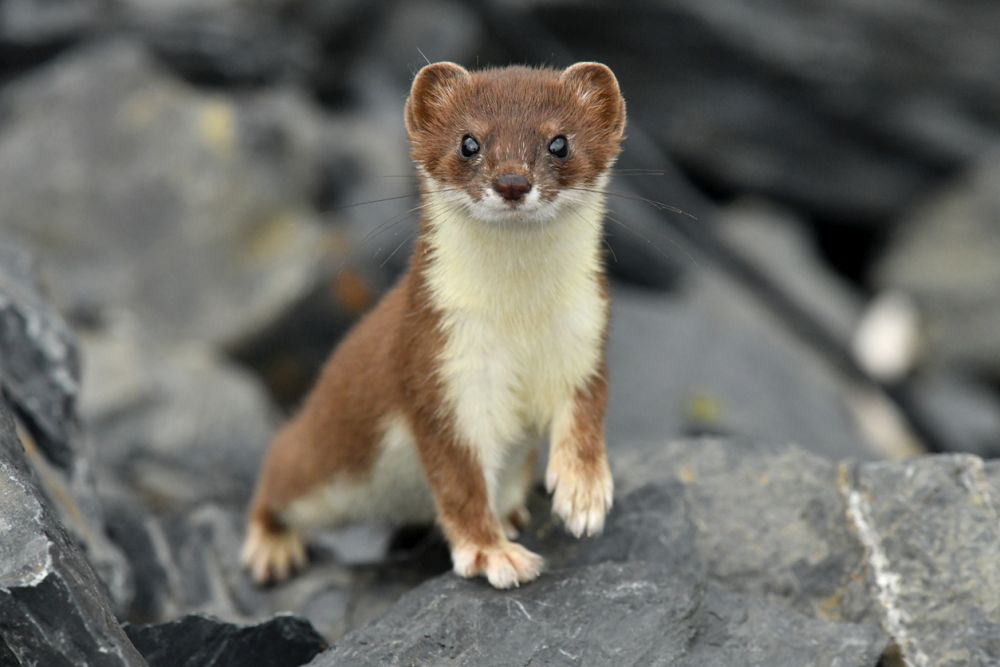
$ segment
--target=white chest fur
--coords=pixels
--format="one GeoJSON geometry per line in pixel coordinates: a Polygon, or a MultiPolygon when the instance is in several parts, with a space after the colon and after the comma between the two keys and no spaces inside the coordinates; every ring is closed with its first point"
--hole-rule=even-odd
{"type": "Polygon", "coordinates": [[[557,409],[564,405],[598,368],[609,309],[600,281],[603,206],[599,195],[593,194],[584,203],[565,207],[557,218],[543,223],[489,223],[470,218],[464,210],[432,195],[424,211],[432,222],[429,240],[432,258],[426,275],[435,305],[443,314],[442,326],[446,341],[441,353],[439,371],[460,435],[476,450],[488,475],[499,474],[509,449],[545,430],[557,409]]]}

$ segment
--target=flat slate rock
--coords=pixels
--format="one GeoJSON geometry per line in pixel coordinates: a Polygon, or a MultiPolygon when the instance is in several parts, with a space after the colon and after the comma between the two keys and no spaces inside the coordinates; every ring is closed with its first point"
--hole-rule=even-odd
{"type": "Polygon", "coordinates": [[[547,573],[536,583],[514,591],[495,591],[482,582],[446,577],[433,580],[404,597],[388,614],[369,626],[351,634],[309,664],[313,667],[332,667],[340,665],[609,665],[796,665],[810,664],[875,667],[885,645],[885,638],[876,627],[828,623],[807,618],[789,610],[699,584],[696,580],[674,576],[666,566],[645,562],[609,563],[547,573]]]}
{"type": "Polygon", "coordinates": [[[669,443],[655,451],[612,457],[617,480],[616,500],[604,532],[598,537],[582,540],[571,537],[551,515],[548,499],[541,499],[531,507],[535,520],[522,541],[530,548],[545,556],[551,568],[572,567],[608,561],[619,562],[649,561],[666,565],[675,576],[708,579],[733,591],[765,598],[811,617],[837,622],[880,623],[880,610],[866,575],[866,552],[846,519],[847,503],[838,484],[843,473],[841,465],[791,446],[762,447],[742,442],[704,439],[669,443]]]}
{"type": "Polygon", "coordinates": [[[140,666],[146,663],[129,641],[115,618],[110,601],[87,559],[50,512],[24,456],[8,407],[0,399],[0,637],[8,652],[22,664],[61,667],[93,666],[97,667],[140,666]]]}
{"type": "Polygon", "coordinates": [[[279,615],[252,626],[240,626],[200,614],[192,614],[166,623],[145,626],[127,625],[124,630],[151,667],[298,667],[305,664],[326,648],[327,644],[306,620],[292,615],[279,615]]]}
{"type": "Polygon", "coordinates": [[[345,664],[658,664],[763,664],[875,665],[890,636],[906,664],[927,667],[999,664],[1000,655],[1000,567],[997,563],[1000,467],[969,455],[938,455],[905,462],[834,463],[794,447],[761,447],[733,441],[701,440],[664,444],[658,453],[633,452],[634,462],[618,458],[619,491],[604,534],[594,539],[574,540],[549,515],[548,499],[533,498],[534,522],[521,542],[545,555],[551,570],[536,582],[515,591],[496,592],[481,581],[465,581],[447,573],[406,595],[379,620],[349,634],[312,663],[318,667],[345,664]]]}
{"type": "Polygon", "coordinates": [[[759,593],[781,600],[809,616],[854,622],[871,621],[875,618],[869,588],[859,575],[864,569],[865,553],[845,521],[846,503],[838,486],[841,475],[840,465],[794,447],[755,448],[740,442],[704,442],[672,445],[648,462],[650,471],[671,466],[685,493],[680,497],[695,530],[695,544],[711,578],[734,590],[759,593]]]}

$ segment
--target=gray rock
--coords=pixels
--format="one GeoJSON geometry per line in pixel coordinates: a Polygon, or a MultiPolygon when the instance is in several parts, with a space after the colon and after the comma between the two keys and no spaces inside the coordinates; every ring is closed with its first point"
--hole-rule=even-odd
{"type": "Polygon", "coordinates": [[[852,337],[862,313],[863,299],[847,282],[827,268],[820,256],[814,240],[810,238],[804,224],[790,211],[762,200],[742,200],[720,210],[718,230],[721,236],[741,252],[742,256],[764,273],[773,284],[780,285],[786,294],[798,307],[812,316],[844,350],[849,349],[852,337]]]}
{"type": "Polygon", "coordinates": [[[238,626],[202,615],[189,615],[170,622],[157,625],[137,626],[127,625],[124,630],[151,667],[240,667],[247,665],[266,667],[298,667],[308,662],[325,648],[326,644],[307,621],[291,615],[279,615],[253,626],[238,626]]]}
{"type": "Polygon", "coordinates": [[[258,379],[197,342],[175,347],[160,345],[140,327],[122,323],[100,333],[84,334],[81,339],[85,363],[81,407],[86,428],[100,446],[95,452],[95,463],[104,480],[116,479],[150,507],[162,513],[181,512],[209,501],[243,507],[248,502],[265,450],[280,418],[258,379]]]}
{"type": "Polygon", "coordinates": [[[831,624],[806,618],[789,611],[676,576],[662,564],[635,562],[626,564],[604,564],[549,573],[530,586],[514,592],[495,591],[480,582],[467,582],[450,576],[432,581],[404,597],[391,611],[370,626],[349,635],[311,663],[314,667],[341,665],[399,665],[424,664],[495,665],[557,664],[562,665],[799,665],[803,664],[875,666],[886,642],[876,627],[831,624]]]}
{"type": "Polygon", "coordinates": [[[59,518],[86,549],[89,557],[107,587],[118,609],[127,605],[132,593],[130,569],[122,554],[106,539],[101,508],[96,496],[94,477],[89,458],[89,443],[81,430],[77,407],[79,395],[80,375],[76,342],[64,321],[43,302],[30,254],[7,242],[0,242],[0,394],[7,396],[25,427],[21,439],[59,518]]]}
{"type": "Polygon", "coordinates": [[[876,664],[886,639],[874,626],[880,623],[898,646],[907,665],[992,665],[998,661],[1000,568],[994,558],[1000,533],[996,522],[1000,467],[966,455],[941,455],[900,463],[832,463],[794,448],[756,447],[729,442],[698,441],[671,443],[656,454],[637,452],[623,475],[619,458],[619,494],[602,537],[571,541],[548,517],[547,502],[534,502],[535,521],[524,542],[548,555],[551,572],[529,586],[514,592],[496,592],[480,581],[467,582],[446,574],[404,597],[376,622],[347,636],[312,664],[527,664],[533,660],[561,663],[669,664],[876,664]]]}
{"type": "MultiPolygon", "coordinates": [[[[558,569],[608,562],[650,561],[669,566],[673,573],[697,580],[703,579],[707,570],[696,542],[696,529],[685,501],[683,485],[671,476],[672,468],[656,467],[656,481],[640,484],[634,487],[627,486],[630,477],[619,475],[618,494],[615,500],[614,512],[601,535],[587,540],[579,540],[569,535],[559,521],[552,516],[550,500],[542,494],[536,494],[529,505],[533,520],[530,528],[520,540],[530,549],[545,556],[547,568],[558,569]]],[[[616,461],[616,473],[623,467],[620,461],[616,461]]]]}
{"type": "Polygon", "coordinates": [[[996,335],[1000,322],[1000,265],[996,260],[1000,250],[1000,152],[994,151],[983,158],[950,187],[930,197],[914,209],[890,243],[887,252],[878,265],[875,280],[880,287],[900,290],[914,298],[924,321],[928,355],[932,364],[979,369],[1000,378],[1000,338],[996,335]]]}
{"type": "Polygon", "coordinates": [[[610,446],[658,448],[662,442],[688,434],[730,434],[761,442],[796,442],[831,459],[849,457],[872,458],[877,450],[861,435],[846,406],[847,385],[815,352],[802,345],[778,322],[747,300],[741,290],[707,271],[695,273],[682,290],[673,295],[656,295],[620,288],[613,292],[609,358],[611,389],[607,427],[610,446]]]}
{"type": "Polygon", "coordinates": [[[13,655],[18,663],[59,666],[140,666],[146,663],[128,640],[114,616],[111,605],[100,582],[78,546],[71,540],[49,509],[28,466],[8,407],[0,400],[0,558],[0,635],[9,655],[13,655]]]}
{"type": "Polygon", "coordinates": [[[761,451],[743,444],[702,443],[684,446],[672,445],[647,463],[650,471],[671,467],[684,487],[683,501],[694,529],[695,544],[709,576],[732,590],[762,594],[784,602],[807,615],[830,620],[867,623],[878,617],[871,601],[870,585],[859,579],[866,555],[844,519],[847,505],[838,488],[841,466],[795,448],[761,451]]]}
{"type": "Polygon", "coordinates": [[[619,492],[604,534],[584,541],[571,538],[551,516],[547,499],[533,507],[534,522],[525,544],[548,557],[549,565],[558,568],[610,561],[623,563],[650,561],[666,565],[674,575],[699,580],[706,578],[733,591],[764,598],[810,617],[837,622],[877,623],[881,617],[869,582],[862,576],[867,564],[865,552],[845,519],[847,504],[838,487],[841,466],[798,448],[752,446],[746,442],[699,440],[663,444],[657,451],[611,452],[619,492]]]}
{"type": "Polygon", "coordinates": [[[34,260],[25,250],[9,243],[0,243],[0,385],[29,429],[48,460],[66,471],[74,464],[76,444],[80,437],[80,426],[76,408],[79,391],[79,360],[72,334],[62,318],[43,303],[34,260]]]}
{"type": "Polygon", "coordinates": [[[9,118],[0,138],[0,217],[3,229],[24,241],[43,258],[55,306],[83,321],[97,321],[120,308],[134,313],[161,339],[197,338],[216,343],[232,343],[261,329],[313,286],[326,239],[310,218],[307,175],[318,156],[306,149],[321,126],[303,99],[278,92],[236,100],[198,92],[169,76],[137,44],[115,41],[71,52],[5,91],[9,118]]]}
{"type": "Polygon", "coordinates": [[[255,586],[238,561],[244,530],[244,508],[230,508],[208,504],[184,514],[157,518],[133,503],[117,501],[108,514],[113,519],[112,536],[131,558],[136,570],[136,597],[126,617],[134,622],[158,623],[188,612],[206,613],[235,624],[258,623],[277,613],[292,610],[306,618],[327,640],[336,638],[378,616],[399,597],[423,581],[447,569],[447,554],[418,554],[389,559],[383,555],[377,563],[345,565],[329,548],[337,542],[336,535],[310,547],[310,567],[285,584],[263,588],[255,586]]]}
{"type": "Polygon", "coordinates": [[[965,454],[926,458],[904,463],[871,463],[860,466],[849,475],[847,497],[850,518],[868,555],[869,570],[882,611],[883,625],[892,635],[908,664],[927,666],[990,665],[1000,662],[1000,565],[996,556],[1000,533],[998,522],[997,488],[980,459],[965,454]]]}

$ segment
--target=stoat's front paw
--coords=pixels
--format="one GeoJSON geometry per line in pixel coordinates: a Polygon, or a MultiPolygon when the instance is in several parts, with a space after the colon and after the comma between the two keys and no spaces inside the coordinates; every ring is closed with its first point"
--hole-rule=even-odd
{"type": "Polygon", "coordinates": [[[305,566],[307,560],[304,542],[299,534],[290,530],[276,530],[270,529],[258,522],[251,521],[241,554],[241,561],[258,584],[275,583],[285,580],[297,570],[305,566]]]}
{"type": "Polygon", "coordinates": [[[484,548],[468,545],[453,547],[452,556],[454,571],[460,576],[468,578],[483,574],[492,586],[499,589],[507,589],[537,579],[545,564],[541,557],[516,543],[505,540],[484,548]]]}
{"type": "Polygon", "coordinates": [[[607,461],[602,457],[598,463],[586,464],[566,452],[552,451],[546,474],[546,489],[553,494],[553,513],[562,519],[569,531],[576,537],[597,535],[603,530],[606,515],[612,506],[613,496],[613,481],[607,461]]]}

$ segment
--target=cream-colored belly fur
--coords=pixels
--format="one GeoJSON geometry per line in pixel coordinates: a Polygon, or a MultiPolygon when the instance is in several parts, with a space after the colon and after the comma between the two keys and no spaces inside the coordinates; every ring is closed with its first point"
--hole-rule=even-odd
{"type": "Polygon", "coordinates": [[[545,223],[489,223],[470,218],[464,210],[432,196],[426,208],[432,224],[429,240],[433,257],[427,277],[435,306],[441,311],[445,343],[439,369],[447,401],[454,414],[458,433],[476,452],[484,469],[495,509],[506,512],[505,492],[498,488],[520,478],[510,467],[521,464],[528,449],[538,445],[558,410],[567,408],[576,392],[598,368],[608,311],[601,283],[600,249],[603,211],[599,195],[587,193],[587,201],[565,207],[560,216],[545,223]]]}
{"type": "MultiPolygon", "coordinates": [[[[502,517],[524,503],[522,470],[527,455],[542,442],[557,411],[570,409],[574,394],[598,368],[609,308],[599,280],[602,207],[598,195],[588,195],[584,203],[565,208],[562,216],[544,223],[496,224],[472,219],[449,204],[431,197],[424,210],[433,222],[429,241],[434,256],[427,277],[434,304],[441,312],[445,344],[441,352],[439,371],[448,407],[452,410],[460,438],[475,451],[486,475],[491,505],[502,517]]],[[[403,415],[387,415],[377,458],[371,473],[362,480],[338,479],[290,504],[283,517],[301,530],[365,519],[388,519],[398,522],[430,522],[435,517],[432,498],[420,465],[412,432],[403,415]]]]}

